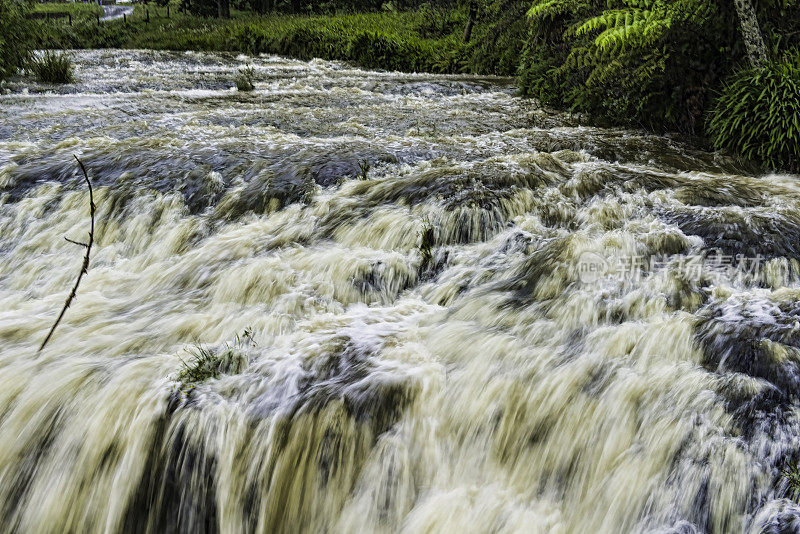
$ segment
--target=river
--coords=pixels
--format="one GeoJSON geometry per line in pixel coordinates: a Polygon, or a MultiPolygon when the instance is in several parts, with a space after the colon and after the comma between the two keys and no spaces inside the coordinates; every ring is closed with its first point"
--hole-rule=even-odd
{"type": "Polygon", "coordinates": [[[588,126],[515,96],[511,80],[367,72],[339,63],[192,53],[105,50],[74,52],[78,83],[57,88],[12,81],[0,102],[0,531],[28,533],[159,532],[657,533],[796,532],[800,516],[786,472],[800,456],[798,394],[800,383],[800,189],[795,175],[756,175],[729,159],[692,148],[676,138],[588,126]],[[51,342],[36,353],[78,274],[84,249],[63,239],[85,240],[89,226],[89,195],[73,155],[84,161],[94,186],[97,226],[90,267],[51,342]],[[233,90],[236,71],[248,63],[255,69],[255,92],[233,90]],[[213,374],[190,379],[197,358],[208,358],[213,374]]]}

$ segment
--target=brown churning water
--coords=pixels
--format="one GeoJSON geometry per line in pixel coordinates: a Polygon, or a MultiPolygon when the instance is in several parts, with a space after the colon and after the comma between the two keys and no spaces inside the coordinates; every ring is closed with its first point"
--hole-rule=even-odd
{"type": "Polygon", "coordinates": [[[800,515],[783,472],[799,458],[798,391],[800,380],[800,190],[796,176],[753,176],[727,159],[690,149],[677,140],[628,131],[583,127],[515,96],[508,80],[365,72],[332,62],[113,50],[75,53],[79,83],[58,89],[14,83],[0,104],[0,532],[40,533],[163,532],[406,532],[410,533],[795,532],[800,515]],[[43,353],[35,353],[77,275],[83,250],[63,240],[87,235],[88,195],[72,155],[83,159],[95,184],[97,227],[91,266],[66,317],[43,353]],[[230,90],[237,68],[253,63],[258,81],[252,94],[230,90]],[[212,372],[197,372],[198,357],[212,372]]]}

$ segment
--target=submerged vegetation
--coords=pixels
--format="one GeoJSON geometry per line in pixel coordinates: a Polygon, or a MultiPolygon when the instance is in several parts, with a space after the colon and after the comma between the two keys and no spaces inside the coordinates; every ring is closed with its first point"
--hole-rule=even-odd
{"type": "MultiPolygon", "coordinates": [[[[798,71],[796,67],[800,34],[799,0],[765,0],[754,6],[747,0],[514,0],[477,0],[431,3],[408,2],[396,4],[370,1],[262,0],[232,2],[225,0],[187,0],[169,13],[165,4],[140,6],[127,21],[112,21],[98,25],[87,19],[72,25],[49,21],[39,23],[35,47],[47,49],[98,48],[106,47],[225,51],[350,61],[364,68],[422,72],[517,75],[521,94],[539,99],[546,105],[570,110],[598,124],[642,127],[656,131],[675,131],[708,138],[712,147],[731,150],[770,169],[797,170],[798,71]],[[749,108],[739,103],[741,97],[753,103],[749,108]]],[[[16,59],[4,59],[5,65],[24,62],[24,51],[16,59]]],[[[244,75],[236,81],[240,90],[249,90],[244,75]]]]}

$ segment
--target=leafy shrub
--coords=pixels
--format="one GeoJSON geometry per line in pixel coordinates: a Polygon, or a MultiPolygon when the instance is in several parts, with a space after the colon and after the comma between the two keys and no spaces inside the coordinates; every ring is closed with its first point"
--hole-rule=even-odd
{"type": "Polygon", "coordinates": [[[486,0],[481,8],[481,22],[472,33],[472,37],[465,55],[468,59],[469,71],[483,73],[509,76],[517,73],[523,46],[529,32],[529,22],[524,15],[531,4],[523,0],[486,0]]]}
{"type": "Polygon", "coordinates": [[[29,64],[29,68],[36,77],[38,81],[46,83],[72,83],[74,80],[74,69],[72,60],[66,53],[47,51],[31,59],[29,64]]]}
{"type": "Polygon", "coordinates": [[[255,55],[260,53],[266,50],[266,43],[267,37],[263,29],[254,23],[233,28],[230,37],[227,39],[228,43],[228,48],[239,50],[255,55]]]}
{"type": "Polygon", "coordinates": [[[239,70],[235,79],[236,86],[239,91],[251,91],[255,89],[254,80],[255,72],[253,67],[246,67],[239,70]]]}
{"type": "Polygon", "coordinates": [[[316,57],[328,59],[347,59],[346,55],[348,39],[347,33],[333,23],[331,26],[308,24],[291,27],[278,38],[268,43],[269,51],[303,59],[311,59],[316,57]]]}
{"type": "Polygon", "coordinates": [[[715,148],[731,150],[748,159],[761,163],[771,169],[800,170],[800,53],[796,52],[760,68],[741,71],[732,76],[726,84],[711,111],[707,129],[715,148]]]}
{"type": "Polygon", "coordinates": [[[380,68],[390,70],[409,70],[412,65],[403,49],[403,44],[398,39],[372,32],[365,32],[356,36],[351,42],[349,54],[353,61],[367,68],[380,68]]]}

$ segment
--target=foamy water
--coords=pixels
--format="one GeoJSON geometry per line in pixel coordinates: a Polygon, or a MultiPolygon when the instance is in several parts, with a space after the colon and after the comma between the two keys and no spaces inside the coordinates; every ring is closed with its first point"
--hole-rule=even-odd
{"type": "Polygon", "coordinates": [[[783,472],[799,457],[798,388],[800,384],[800,191],[796,176],[751,176],[733,162],[661,136],[588,127],[515,96],[510,80],[366,72],[336,63],[222,55],[111,50],[76,52],[78,84],[54,88],[16,80],[0,105],[0,532],[470,532],[796,532],[800,516],[783,472]],[[84,240],[88,229],[88,194],[72,154],[85,162],[95,187],[97,227],[90,269],[61,325],[42,354],[36,352],[76,278],[84,250],[63,239],[84,240]],[[219,376],[187,384],[183,373],[202,348],[219,360],[219,376]],[[236,70],[247,63],[256,69],[256,91],[247,94],[232,89],[236,70]]]}

